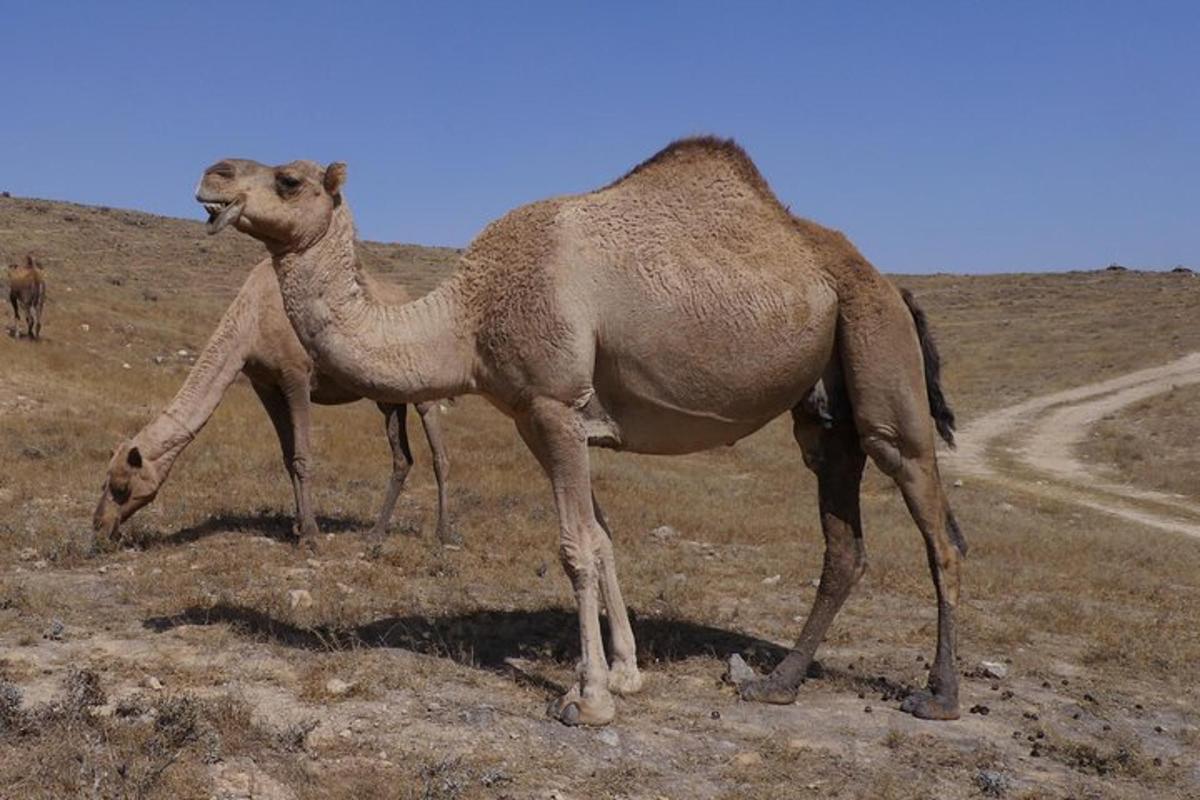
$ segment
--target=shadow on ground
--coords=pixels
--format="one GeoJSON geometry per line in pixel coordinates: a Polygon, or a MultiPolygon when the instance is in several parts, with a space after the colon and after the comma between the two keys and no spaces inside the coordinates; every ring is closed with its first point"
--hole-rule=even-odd
{"type": "MultiPolygon", "coordinates": [[[[142,535],[136,543],[144,550],[182,545],[198,541],[212,535],[233,532],[260,536],[287,543],[297,542],[292,530],[293,520],[292,515],[271,511],[261,511],[253,513],[220,513],[192,526],[186,527],[165,536],[142,535]]],[[[359,518],[339,516],[335,517],[317,516],[317,522],[321,533],[356,533],[368,530],[372,523],[359,518]]]]}
{"type": "MultiPolygon", "coordinates": [[[[495,671],[507,671],[507,658],[528,658],[571,665],[579,654],[578,621],[575,611],[559,608],[510,611],[480,610],[442,616],[409,616],[384,618],[355,628],[301,627],[275,619],[256,609],[219,603],[210,607],[193,607],[175,615],[145,619],[143,627],[160,633],[184,625],[228,624],[242,634],[301,649],[334,650],[367,647],[396,648],[450,659],[460,664],[495,671]]],[[[786,654],[786,648],[752,636],[682,620],[662,618],[641,618],[631,611],[634,632],[638,642],[639,659],[643,664],[678,661],[693,657],[723,657],[732,653],[743,653],[752,664],[774,664],[786,654]]]]}

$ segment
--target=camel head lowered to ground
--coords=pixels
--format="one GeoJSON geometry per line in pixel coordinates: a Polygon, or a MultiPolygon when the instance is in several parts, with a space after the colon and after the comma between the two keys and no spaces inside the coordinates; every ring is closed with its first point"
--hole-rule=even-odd
{"type": "Polygon", "coordinates": [[[150,460],[144,457],[141,448],[132,441],[124,441],[117,445],[110,460],[106,479],[102,488],[101,497],[93,516],[93,527],[97,534],[109,539],[114,538],[120,524],[154,499],[158,492],[162,481],[161,473],[150,460]]]}
{"type": "Polygon", "coordinates": [[[581,651],[576,683],[550,708],[565,724],[607,724],[615,715],[614,695],[641,689],[635,642],[619,584],[612,541],[591,482],[588,446],[655,454],[681,454],[733,443],[788,413],[806,466],[816,473],[826,553],[817,596],[793,650],[769,675],[730,674],[744,700],[791,704],[828,626],[867,567],[858,495],[867,457],[897,484],[925,543],[938,604],[937,644],[927,690],[910,695],[902,708],[922,718],[951,719],[959,716],[955,621],[965,544],[940,483],[935,446],[937,434],[952,437],[953,417],[940,390],[936,353],[923,314],[840,234],[789,214],[743,150],[731,141],[704,137],[677,141],[601,190],[528,204],[491,223],[468,247],[455,274],[427,296],[404,305],[378,294],[354,255],[354,223],[343,194],[345,166],[295,162],[276,167],[226,159],[207,168],[196,191],[215,232],[230,224],[262,241],[271,254],[287,315],[314,363],[378,402],[411,402],[468,393],[481,394],[510,418],[550,480],[559,518],[559,554],[577,600],[581,651]],[[600,605],[606,606],[611,639],[608,655],[601,640],[600,605]],[[819,382],[823,398],[808,399],[819,382]]]}

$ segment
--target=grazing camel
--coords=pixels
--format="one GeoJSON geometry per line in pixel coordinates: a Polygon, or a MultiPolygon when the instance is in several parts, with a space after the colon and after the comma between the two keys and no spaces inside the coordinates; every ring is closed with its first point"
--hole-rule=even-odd
{"type": "Polygon", "coordinates": [[[560,524],[560,557],[577,600],[582,652],[576,683],[548,711],[566,724],[603,725],[615,716],[613,695],[641,688],[633,636],[618,582],[611,536],[591,486],[588,445],[645,453],[680,454],[733,443],[789,411],[806,466],[816,473],[826,553],[818,593],[795,647],[770,675],[743,677],[737,689],[744,700],[791,703],[817,647],[866,564],[859,513],[859,484],[867,455],[896,482],[924,539],[938,600],[938,637],[927,690],[910,695],[902,707],[920,718],[953,719],[959,715],[955,622],[964,545],[941,485],[935,450],[935,426],[949,442],[954,419],[938,387],[937,359],[922,314],[840,234],[789,215],[740,146],[708,136],[675,142],[615,182],[591,193],[554,198],[518,208],[487,227],[466,250],[458,270],[431,294],[404,306],[381,299],[354,256],[354,223],[342,193],[346,166],[299,161],[275,167],[244,160],[223,160],[206,169],[195,195],[208,211],[210,233],[231,225],[263,242],[271,255],[289,318],[319,368],[379,402],[410,402],[477,392],[509,416],[551,481],[560,524]],[[826,424],[806,410],[805,399],[820,381],[832,411],[826,424]],[[600,639],[600,597],[608,610],[611,668],[600,639]]]}
{"type": "Polygon", "coordinates": [[[44,274],[31,255],[26,255],[26,265],[10,264],[8,268],[9,296],[18,330],[21,323],[21,311],[24,311],[28,338],[35,340],[39,339],[42,325],[42,313],[46,296],[46,288],[44,274]]]}
{"type": "MultiPolygon", "coordinates": [[[[268,258],[256,266],[221,320],[178,393],[162,413],[131,439],[116,446],[92,523],[95,534],[114,539],[121,523],[155,498],[177,457],[208,421],[239,372],[245,373],[273,423],[293,487],[296,509],[295,533],[300,542],[313,549],[319,531],[309,494],[310,403],[333,405],[357,401],[363,396],[314,367],[286,317],[275,273],[268,258]]],[[[382,507],[370,535],[378,547],[413,462],[405,424],[406,405],[380,402],[393,461],[393,471],[382,507]]],[[[449,521],[446,481],[449,467],[433,402],[416,404],[431,449],[438,492],[437,538],[444,543],[460,542],[449,521]]],[[[406,297],[397,286],[385,288],[398,297],[406,297]]]]}

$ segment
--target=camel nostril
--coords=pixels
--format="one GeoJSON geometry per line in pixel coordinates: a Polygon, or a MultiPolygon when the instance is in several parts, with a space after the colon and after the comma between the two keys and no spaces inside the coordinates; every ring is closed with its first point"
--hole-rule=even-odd
{"type": "Polygon", "coordinates": [[[223,178],[230,179],[235,178],[235,169],[233,165],[227,161],[221,161],[209,167],[205,172],[205,175],[211,175],[223,178]]]}

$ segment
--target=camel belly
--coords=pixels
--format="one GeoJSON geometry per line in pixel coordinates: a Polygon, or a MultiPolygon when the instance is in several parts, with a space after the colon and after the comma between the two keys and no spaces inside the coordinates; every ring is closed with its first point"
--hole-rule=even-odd
{"type": "Polygon", "coordinates": [[[594,376],[595,410],[584,414],[599,420],[591,424],[601,433],[608,424],[613,430],[612,437],[592,436],[594,442],[624,450],[653,454],[679,454],[732,444],[794,407],[820,378],[832,355],[834,343],[834,319],[832,314],[791,329],[762,331],[755,335],[743,331],[721,330],[719,323],[708,347],[697,349],[696,340],[683,325],[673,334],[626,340],[620,349],[598,347],[594,376]]]}

